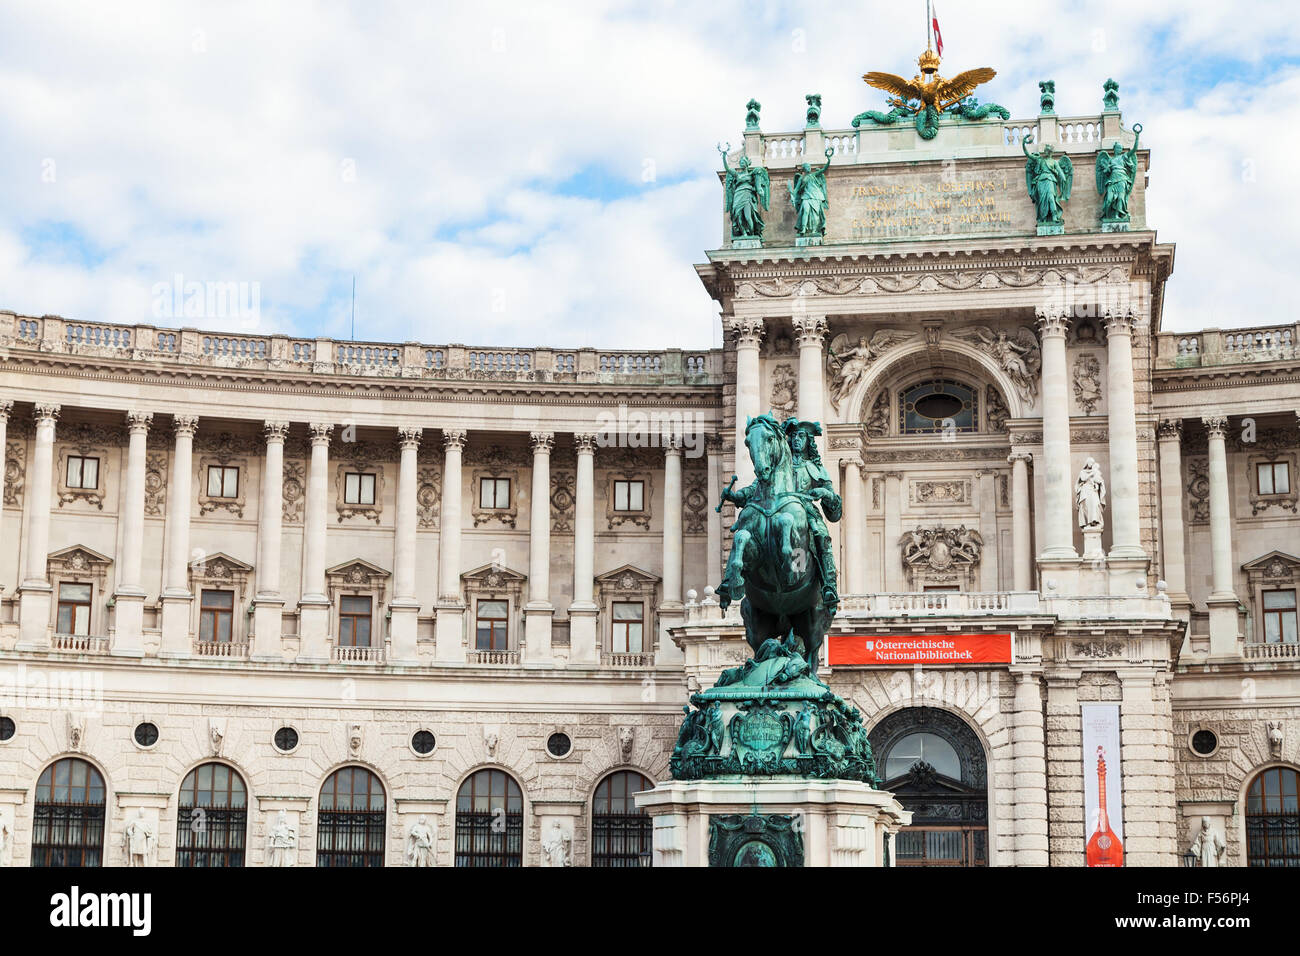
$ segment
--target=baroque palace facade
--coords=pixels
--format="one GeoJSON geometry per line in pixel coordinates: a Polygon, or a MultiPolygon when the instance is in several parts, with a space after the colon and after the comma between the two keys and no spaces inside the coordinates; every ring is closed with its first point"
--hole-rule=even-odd
{"type": "Polygon", "coordinates": [[[1300,377],[1294,324],[1186,333],[1161,331],[1175,250],[1146,224],[1147,151],[1124,125],[1109,90],[1103,114],[1058,118],[1049,99],[1035,120],[944,119],[929,140],[907,123],[824,132],[818,103],[802,132],[764,134],[753,103],[742,147],[728,157],[776,180],[763,238],[726,238],[696,271],[721,310],[723,349],[635,352],[360,343],[0,314],[0,445],[5,451],[0,584],[0,863],[8,865],[642,865],[672,861],[629,796],[665,778],[686,695],[747,655],[736,606],[723,615],[714,597],[734,510],[713,508],[734,472],[746,477],[745,418],[766,411],[824,422],[821,455],[843,498],[843,518],[831,525],[841,598],[823,676],[865,715],[882,780],[914,815],[894,850],[896,864],[1085,865],[1095,846],[1121,840],[1127,865],[1177,865],[1195,838],[1202,862],[1298,865],[1296,783],[1300,759],[1300,653],[1296,625],[1300,377]],[[1042,229],[1024,179],[1028,143],[1071,156],[1079,178],[1058,227],[1042,229]],[[1092,166],[1117,141],[1138,163],[1127,223],[1104,223],[1092,166]],[[816,173],[827,157],[824,230],[811,237],[786,197],[789,177],[816,173]]]}

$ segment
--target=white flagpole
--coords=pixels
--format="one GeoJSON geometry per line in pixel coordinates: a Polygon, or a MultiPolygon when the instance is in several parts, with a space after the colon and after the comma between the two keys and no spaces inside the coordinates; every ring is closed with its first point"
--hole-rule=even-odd
{"type": "Polygon", "coordinates": [[[927,50],[932,50],[932,24],[933,20],[931,8],[931,0],[927,0],[926,13],[927,43],[927,50]]]}

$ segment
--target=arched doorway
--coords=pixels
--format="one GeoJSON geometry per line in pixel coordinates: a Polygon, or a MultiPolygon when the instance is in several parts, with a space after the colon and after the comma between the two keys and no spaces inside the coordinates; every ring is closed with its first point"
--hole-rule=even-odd
{"type": "Polygon", "coordinates": [[[1300,773],[1289,767],[1273,767],[1260,772],[1252,781],[1247,791],[1245,816],[1247,853],[1247,865],[1253,867],[1300,867],[1300,806],[1297,801],[1300,790],[1300,773]]]}
{"type": "Polygon", "coordinates": [[[655,788],[653,782],[637,771],[621,770],[610,774],[601,780],[594,791],[592,807],[592,837],[591,866],[596,867],[632,867],[649,866],[651,859],[652,825],[650,815],[636,807],[633,794],[655,788]]]}
{"type": "Polygon", "coordinates": [[[974,731],[961,719],[947,711],[922,707],[901,710],[884,718],[868,735],[882,781],[880,788],[894,792],[902,807],[913,812],[913,824],[899,832],[894,843],[892,862],[898,866],[988,866],[987,766],[983,746],[974,731]]]}
{"type": "Polygon", "coordinates": [[[68,757],[55,761],[39,775],[35,797],[31,865],[35,867],[102,867],[105,827],[106,788],[103,777],[95,767],[84,759],[68,757]]]}
{"type": "Polygon", "coordinates": [[[386,816],[386,796],[383,784],[373,772],[364,767],[348,766],[336,771],[327,778],[321,790],[318,818],[316,867],[382,867],[385,842],[386,816]]]}
{"type": "Polygon", "coordinates": [[[245,859],[248,802],[246,786],[241,775],[226,764],[211,762],[195,768],[183,779],[178,798],[176,849],[176,867],[244,867],[245,859]]]}
{"type": "Polygon", "coordinates": [[[455,826],[455,865],[459,867],[522,867],[523,835],[523,806],[522,791],[514,778],[501,770],[486,768],[474,773],[463,782],[457,794],[455,826]]]}

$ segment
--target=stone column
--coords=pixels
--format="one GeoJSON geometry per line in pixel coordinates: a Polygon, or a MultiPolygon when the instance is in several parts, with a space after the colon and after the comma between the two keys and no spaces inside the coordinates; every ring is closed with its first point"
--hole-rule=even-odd
{"type": "Polygon", "coordinates": [[[662,543],[663,576],[662,581],[662,601],[659,608],[659,632],[657,636],[656,663],[680,662],[684,660],[682,652],[672,640],[668,632],[669,628],[684,623],[684,614],[682,578],[683,560],[683,507],[682,450],[680,440],[675,437],[669,439],[665,452],[664,491],[664,509],[662,543]]]}
{"type": "Polygon", "coordinates": [[[1208,469],[1212,562],[1212,588],[1207,600],[1210,617],[1210,657],[1235,657],[1238,653],[1238,601],[1234,591],[1230,502],[1231,493],[1225,444],[1228,422],[1227,417],[1205,417],[1203,422],[1207,430],[1208,446],[1208,469]]]}
{"type": "Polygon", "coordinates": [[[1073,482],[1070,447],[1070,419],[1067,386],[1066,350],[1065,345],[1069,318],[1051,311],[1040,311],[1039,320],[1042,342],[1042,370],[1043,460],[1045,491],[1044,511],[1041,524],[1044,532],[1043,550],[1040,554],[1040,560],[1073,559],[1079,557],[1073,545],[1073,482]]]}
{"type": "Polygon", "coordinates": [[[1108,345],[1108,415],[1110,482],[1109,493],[1112,545],[1109,557],[1143,559],[1147,557],[1140,544],[1138,460],[1132,348],[1133,315],[1107,315],[1108,345]]]}
{"type": "Polygon", "coordinates": [[[398,429],[400,460],[396,507],[396,529],[394,543],[394,596],[390,604],[389,636],[391,663],[417,664],[418,615],[421,605],[416,593],[417,511],[418,474],[417,455],[422,433],[422,428],[405,426],[398,429]]]}
{"type": "Polygon", "coordinates": [[[1048,866],[1048,850],[1047,778],[1042,694],[1038,675],[1027,671],[1012,671],[1015,682],[1014,712],[1011,716],[1015,804],[1015,865],[1020,866],[1048,866]]]}
{"type": "Polygon", "coordinates": [[[1190,600],[1187,594],[1183,510],[1183,490],[1181,466],[1181,447],[1182,419],[1162,420],[1157,427],[1158,442],[1160,493],[1161,543],[1163,559],[1163,578],[1166,582],[1171,603],[1176,610],[1181,609],[1179,616],[1185,619],[1190,608],[1190,600]]]}
{"type": "MultiPolygon", "coordinates": [[[[824,414],[824,364],[823,341],[828,327],[824,316],[797,316],[792,321],[799,349],[798,408],[800,420],[821,422],[824,414]]],[[[820,452],[825,453],[825,437],[817,439],[820,452]]]]}
{"type": "Polygon", "coordinates": [[[526,661],[530,663],[554,663],[551,643],[554,608],[550,598],[550,463],[554,440],[554,432],[537,431],[530,434],[533,452],[529,537],[529,600],[524,609],[526,661]]]}
{"type": "Polygon", "coordinates": [[[885,481],[884,511],[884,522],[885,535],[884,546],[884,583],[886,592],[902,592],[908,589],[902,565],[901,553],[898,546],[902,533],[901,515],[902,501],[902,492],[901,485],[903,476],[901,472],[888,472],[881,474],[885,481]]]}
{"type": "MultiPolygon", "coordinates": [[[[303,532],[302,591],[298,604],[299,618],[299,640],[298,661],[325,662],[331,658],[330,635],[332,608],[326,592],[326,543],[328,522],[329,448],[333,425],[328,423],[311,423],[309,427],[311,448],[308,469],[303,532]]],[[[372,642],[379,643],[380,629],[372,627],[372,642]]]]}
{"type": "Polygon", "coordinates": [[[126,415],[129,435],[122,508],[122,551],[114,597],[115,623],[111,651],[115,654],[138,657],[143,656],[143,609],[146,593],[142,585],[146,453],[148,429],[152,419],[152,413],[130,411],[126,415]]]}
{"type": "Polygon", "coordinates": [[[190,532],[193,492],[193,442],[198,422],[197,416],[176,413],[173,417],[174,450],[166,504],[168,510],[167,527],[167,557],[164,586],[160,599],[162,608],[162,631],[159,656],[186,655],[192,651],[191,618],[192,594],[189,587],[190,532]]]}
{"type": "Polygon", "coordinates": [[[737,488],[746,487],[754,481],[754,474],[745,443],[745,431],[748,419],[762,413],[760,387],[759,352],[761,341],[765,331],[765,325],[762,319],[735,319],[731,327],[737,333],[736,350],[736,427],[735,472],[739,477],[737,488]]]}
{"type": "Polygon", "coordinates": [[[573,601],[569,608],[570,626],[570,663],[593,665],[598,661],[597,607],[593,599],[594,575],[594,458],[596,439],[592,434],[575,435],[577,459],[575,486],[574,529],[575,533],[573,601]]]}
{"type": "Polygon", "coordinates": [[[461,556],[462,482],[462,457],[467,433],[462,430],[443,430],[445,452],[439,548],[439,595],[436,610],[436,659],[441,662],[465,662],[464,627],[464,607],[460,591],[461,556]]]}
{"type": "Polygon", "coordinates": [[[706,444],[708,457],[707,472],[707,483],[708,505],[706,513],[707,525],[707,558],[705,568],[705,579],[697,584],[702,595],[704,586],[717,587],[721,580],[722,572],[723,525],[721,513],[715,509],[720,497],[723,484],[721,471],[722,465],[722,450],[720,437],[711,435],[706,437],[706,444]]]}
{"type": "Polygon", "coordinates": [[[34,448],[27,484],[29,500],[29,523],[25,569],[20,590],[20,649],[49,648],[52,587],[47,576],[50,512],[53,478],[53,447],[56,423],[61,407],[53,404],[37,404],[35,408],[36,428],[34,448]]]}
{"type": "Polygon", "coordinates": [[[264,660],[283,660],[281,637],[284,600],[281,591],[281,579],[283,456],[284,443],[289,426],[288,422],[268,420],[264,424],[266,450],[261,493],[258,564],[256,570],[256,594],[254,600],[254,636],[250,650],[252,658],[264,660]]]}
{"type": "Polygon", "coordinates": [[[842,524],[844,545],[844,573],[845,593],[859,595],[867,593],[866,576],[866,520],[863,485],[860,459],[854,457],[845,460],[842,524]]]}
{"type": "Polygon", "coordinates": [[[1022,451],[1013,451],[1007,459],[1012,465],[1012,485],[1013,589],[1017,591],[1028,591],[1033,589],[1033,562],[1031,544],[1031,499],[1028,466],[1032,458],[1030,453],[1022,451]]]}
{"type": "Polygon", "coordinates": [[[979,523],[980,533],[984,542],[981,554],[978,577],[980,591],[991,592],[999,590],[999,546],[997,522],[997,491],[996,487],[997,473],[992,470],[983,470],[978,472],[976,477],[978,493],[979,523]]]}
{"type": "MultiPolygon", "coordinates": [[[[13,401],[0,399],[0,533],[3,533],[3,505],[5,482],[5,468],[7,461],[7,423],[13,407],[13,401]]],[[[22,568],[17,568],[16,576],[21,582],[22,574],[22,568]]],[[[0,581],[0,591],[3,591],[3,583],[0,581]]]]}

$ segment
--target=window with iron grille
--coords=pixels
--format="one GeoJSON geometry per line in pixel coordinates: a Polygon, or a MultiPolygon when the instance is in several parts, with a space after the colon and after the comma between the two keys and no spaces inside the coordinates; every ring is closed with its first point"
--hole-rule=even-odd
{"type": "Polygon", "coordinates": [[[365,647],[371,646],[372,598],[368,596],[351,596],[345,595],[340,598],[340,622],[338,642],[340,646],[365,647]]]}
{"type": "Polygon", "coordinates": [[[208,763],[194,769],[184,778],[179,795],[176,846],[176,867],[243,867],[245,863],[247,823],[247,791],[241,776],[230,767],[219,763],[208,763]]]}
{"type": "Polygon", "coordinates": [[[514,779],[501,770],[485,769],[473,774],[462,784],[457,796],[455,831],[456,845],[455,865],[459,867],[522,867],[523,833],[523,809],[522,792],[514,779]]]}
{"type": "Polygon", "coordinates": [[[98,490],[99,459],[95,457],[68,455],[66,461],[66,485],[68,489],[89,490],[98,490]]]}
{"type": "Polygon", "coordinates": [[[79,758],[64,758],[47,767],[38,778],[34,806],[32,848],[32,865],[36,867],[97,867],[102,865],[105,828],[106,789],[103,778],[93,766],[79,758]]]}
{"type": "Polygon", "coordinates": [[[591,866],[596,867],[638,867],[651,865],[652,825],[649,815],[637,808],[632,795],[638,792],[653,789],[654,783],[636,771],[618,771],[604,778],[597,786],[593,799],[591,866]]]}
{"type": "Polygon", "coordinates": [[[386,819],[386,801],[384,788],[376,775],[363,767],[343,767],[327,778],[320,794],[316,866],[321,867],[382,867],[385,841],[386,819]]]}
{"type": "Polygon", "coordinates": [[[238,498],[239,467],[229,466],[212,465],[208,467],[207,490],[208,497],[225,498],[238,498]]]}
{"type": "Polygon", "coordinates": [[[1300,774],[1288,767],[1274,767],[1261,772],[1252,782],[1247,792],[1246,809],[1247,865],[1253,867],[1300,867],[1300,806],[1297,799],[1300,792],[1300,774]]]}
{"type": "Polygon", "coordinates": [[[62,582],[59,586],[56,625],[56,631],[60,634],[88,636],[90,632],[92,585],[87,583],[62,582]]]}
{"type": "Polygon", "coordinates": [[[203,589],[201,593],[199,640],[205,642],[228,642],[232,641],[233,621],[234,592],[229,590],[203,589]]]}

